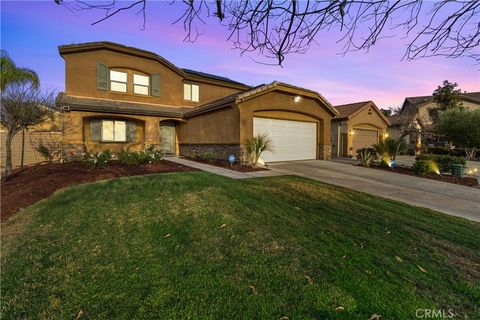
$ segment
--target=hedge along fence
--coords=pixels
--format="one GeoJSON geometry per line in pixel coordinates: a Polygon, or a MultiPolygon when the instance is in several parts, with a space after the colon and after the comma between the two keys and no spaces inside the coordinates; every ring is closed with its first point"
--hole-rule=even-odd
{"type": "MultiPolygon", "coordinates": [[[[47,160],[42,157],[36,149],[39,144],[42,143],[60,147],[63,133],[55,131],[25,131],[25,138],[24,165],[34,164],[47,160]]],[[[12,143],[12,164],[13,168],[19,167],[21,161],[22,139],[22,133],[20,132],[14,136],[12,143]]],[[[6,153],[5,143],[7,132],[3,128],[0,132],[1,134],[1,168],[3,169],[5,165],[6,153]]]]}

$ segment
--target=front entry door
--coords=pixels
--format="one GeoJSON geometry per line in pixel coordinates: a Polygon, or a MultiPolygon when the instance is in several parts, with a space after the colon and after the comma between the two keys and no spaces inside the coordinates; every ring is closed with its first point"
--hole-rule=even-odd
{"type": "Polygon", "coordinates": [[[167,122],[161,122],[160,125],[160,151],[165,154],[175,154],[175,144],[176,138],[175,127],[175,123],[167,122]]]}

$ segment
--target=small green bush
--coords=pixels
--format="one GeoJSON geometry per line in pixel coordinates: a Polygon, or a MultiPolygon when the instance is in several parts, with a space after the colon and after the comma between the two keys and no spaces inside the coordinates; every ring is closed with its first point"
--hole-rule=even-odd
{"type": "Polygon", "coordinates": [[[440,155],[448,155],[450,151],[451,150],[447,147],[426,147],[427,151],[429,154],[440,155]]]}
{"type": "Polygon", "coordinates": [[[101,152],[97,152],[93,153],[86,152],[82,154],[82,160],[86,162],[90,167],[95,168],[104,168],[112,158],[112,153],[108,149],[101,152]]]}
{"type": "Polygon", "coordinates": [[[120,163],[126,165],[138,165],[150,163],[157,163],[163,159],[163,154],[152,146],[151,146],[143,151],[133,152],[127,151],[123,151],[117,154],[117,158],[120,163]]]}
{"type": "Polygon", "coordinates": [[[459,157],[447,155],[446,155],[421,154],[423,155],[420,155],[416,156],[416,160],[431,160],[438,164],[439,166],[439,170],[443,172],[451,172],[454,164],[460,164],[464,166],[466,165],[466,159],[462,157],[459,157]]]}
{"type": "Polygon", "coordinates": [[[215,162],[216,158],[216,156],[214,152],[208,151],[204,151],[206,152],[199,153],[198,158],[199,156],[199,159],[212,163],[215,162]]]}
{"type": "Polygon", "coordinates": [[[41,156],[46,160],[51,161],[53,157],[52,153],[51,153],[49,148],[45,145],[42,143],[40,143],[35,149],[40,155],[41,156]]]}
{"type": "Polygon", "coordinates": [[[429,173],[435,173],[438,166],[437,165],[433,160],[416,160],[412,166],[411,168],[416,174],[421,175],[425,175],[429,173]]]}
{"type": "Polygon", "coordinates": [[[360,148],[362,149],[357,149],[357,160],[359,160],[362,166],[366,166],[367,167],[369,166],[371,161],[375,160],[376,156],[377,156],[376,151],[374,148],[360,148]]]}

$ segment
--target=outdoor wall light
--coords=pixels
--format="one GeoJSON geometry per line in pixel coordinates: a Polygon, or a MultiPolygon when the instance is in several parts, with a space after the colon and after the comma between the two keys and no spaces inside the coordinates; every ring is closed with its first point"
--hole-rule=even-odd
{"type": "Polygon", "coordinates": [[[296,96],[292,97],[294,103],[297,103],[301,101],[302,99],[302,97],[300,96],[296,96]]]}
{"type": "Polygon", "coordinates": [[[386,132],[384,135],[384,138],[388,138],[389,136],[388,132],[387,134],[386,132]]]}
{"type": "Polygon", "coordinates": [[[352,129],[350,132],[351,135],[354,135],[355,133],[352,129]]]}

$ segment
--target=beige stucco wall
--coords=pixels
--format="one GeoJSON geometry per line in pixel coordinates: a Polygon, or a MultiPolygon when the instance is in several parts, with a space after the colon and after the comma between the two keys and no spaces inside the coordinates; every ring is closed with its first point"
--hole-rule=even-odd
{"type": "Polygon", "coordinates": [[[108,149],[114,152],[118,152],[124,150],[136,151],[141,150],[148,145],[158,145],[160,141],[159,126],[161,121],[174,121],[178,123],[182,122],[177,119],[173,119],[161,117],[125,115],[114,115],[106,113],[97,113],[89,112],[73,111],[64,113],[65,124],[64,129],[64,145],[84,145],[89,152],[98,152],[108,149]],[[136,141],[125,143],[113,143],[95,142],[91,141],[89,137],[90,133],[89,120],[94,118],[105,119],[115,119],[131,121],[135,121],[136,125],[136,141]]]}
{"type": "Polygon", "coordinates": [[[228,107],[219,110],[195,116],[187,119],[187,122],[178,125],[178,130],[177,131],[180,143],[199,144],[238,144],[240,141],[240,114],[237,107],[228,107]]]}
{"type": "MultiPolygon", "coordinates": [[[[432,120],[429,114],[429,109],[436,109],[437,107],[436,103],[432,101],[429,102],[424,104],[418,107],[417,116],[417,118],[421,120],[424,124],[428,125],[432,124],[432,120]]],[[[471,111],[475,110],[480,109],[480,104],[465,100],[462,101],[463,107],[471,111]]]]}
{"type": "Polygon", "coordinates": [[[155,60],[114,51],[103,49],[102,50],[88,51],[77,53],[64,54],[66,79],[65,90],[67,94],[72,95],[92,97],[117,100],[129,101],[176,106],[189,106],[193,107],[224,96],[240,91],[238,88],[232,88],[227,85],[218,83],[214,84],[200,81],[187,81],[178,73],[169,68],[165,65],[155,60]],[[128,70],[129,93],[123,93],[106,90],[99,90],[97,87],[97,63],[104,63],[108,68],[128,70]],[[133,94],[133,74],[135,71],[142,74],[160,74],[160,97],[133,94]],[[183,100],[183,82],[193,83],[200,85],[200,102],[195,102],[187,101],[183,100]]]}

